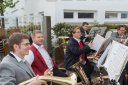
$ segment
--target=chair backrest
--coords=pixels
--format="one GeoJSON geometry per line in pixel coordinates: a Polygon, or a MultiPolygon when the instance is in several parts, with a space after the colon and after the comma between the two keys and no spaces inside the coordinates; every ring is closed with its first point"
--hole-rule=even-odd
{"type": "Polygon", "coordinates": [[[4,54],[4,49],[3,51],[4,45],[4,43],[1,39],[0,44],[0,54],[4,54]]]}
{"type": "Polygon", "coordinates": [[[106,28],[108,27],[92,27],[90,31],[90,35],[93,37],[95,37],[96,34],[98,34],[104,37],[108,29],[106,28]]]}
{"type": "Polygon", "coordinates": [[[58,67],[62,67],[60,68],[64,67],[64,47],[62,46],[58,46],[60,47],[55,48],[54,58],[56,63],[57,63],[58,67]]]}
{"type": "Polygon", "coordinates": [[[6,34],[5,36],[5,29],[0,28],[0,39],[3,40],[1,39],[5,38],[6,34]]]}
{"type": "Polygon", "coordinates": [[[7,55],[9,53],[10,49],[9,48],[9,44],[6,42],[4,45],[3,51],[4,49],[4,55],[7,55]]]}
{"type": "Polygon", "coordinates": [[[108,31],[107,27],[99,27],[100,31],[101,29],[100,34],[101,36],[105,37],[106,32],[108,31]]]}
{"type": "Polygon", "coordinates": [[[99,31],[98,27],[92,27],[89,33],[92,37],[96,37],[95,36],[99,31]]]}
{"type": "Polygon", "coordinates": [[[114,32],[111,30],[107,31],[107,32],[105,36],[105,38],[110,38],[112,33],[114,32]]]}

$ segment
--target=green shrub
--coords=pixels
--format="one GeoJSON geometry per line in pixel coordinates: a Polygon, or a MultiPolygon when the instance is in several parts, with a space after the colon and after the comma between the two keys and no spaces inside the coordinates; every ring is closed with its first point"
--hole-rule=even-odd
{"type": "Polygon", "coordinates": [[[70,30],[72,26],[68,24],[64,23],[57,23],[52,29],[57,37],[60,36],[68,36],[70,34],[70,30]]]}

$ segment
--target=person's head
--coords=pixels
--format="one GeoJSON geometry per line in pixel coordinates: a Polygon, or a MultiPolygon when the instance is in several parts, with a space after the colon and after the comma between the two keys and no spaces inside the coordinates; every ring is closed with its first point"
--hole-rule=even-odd
{"type": "Polygon", "coordinates": [[[29,53],[29,46],[30,48],[29,37],[27,35],[20,33],[16,32],[18,33],[14,33],[9,37],[9,41],[10,51],[12,51],[18,55],[18,56],[23,58],[23,57],[29,53]]]}
{"type": "Polygon", "coordinates": [[[124,35],[126,31],[126,29],[125,25],[118,25],[117,27],[117,31],[119,35],[124,35]]]}
{"type": "Polygon", "coordinates": [[[39,45],[39,46],[43,44],[44,38],[44,37],[41,31],[39,30],[34,30],[32,35],[32,39],[35,44],[39,45]]]}
{"type": "Polygon", "coordinates": [[[83,22],[82,24],[82,28],[86,31],[88,30],[89,24],[87,22],[83,22]]]}
{"type": "Polygon", "coordinates": [[[79,26],[74,26],[72,29],[72,36],[75,38],[80,39],[81,35],[80,28],[79,26]]]}

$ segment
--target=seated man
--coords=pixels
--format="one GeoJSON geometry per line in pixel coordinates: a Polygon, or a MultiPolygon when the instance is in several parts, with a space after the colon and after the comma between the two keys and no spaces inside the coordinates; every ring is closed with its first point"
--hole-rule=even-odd
{"type": "Polygon", "coordinates": [[[67,75],[65,73],[58,69],[54,62],[52,60],[43,44],[44,38],[44,37],[40,30],[35,30],[32,35],[33,44],[31,46],[29,51],[29,55],[26,55],[25,59],[26,57],[26,59],[30,64],[35,74],[39,75],[43,75],[46,70],[49,69],[52,71],[53,71],[53,76],[55,76],[66,77],[67,75]]]}
{"type": "MultiPolygon", "coordinates": [[[[118,25],[120,26],[117,26],[117,32],[113,32],[111,35],[111,39],[126,45],[128,45],[127,42],[128,44],[128,42],[125,41],[127,37],[125,34],[126,30],[126,26],[122,25],[118,25]]],[[[128,84],[127,80],[128,80],[125,75],[127,74],[128,64],[127,62],[125,69],[123,71],[119,80],[120,85],[127,85],[128,84]]]]}
{"type": "Polygon", "coordinates": [[[113,32],[111,35],[111,39],[121,43],[125,43],[124,42],[126,38],[125,31],[126,33],[126,27],[124,25],[121,25],[117,26],[117,32],[113,32]]]}
{"type": "MultiPolygon", "coordinates": [[[[9,39],[9,43],[11,52],[5,57],[4,58],[0,64],[0,85],[17,85],[22,82],[27,80],[30,79],[35,76],[35,75],[29,64],[27,64],[27,60],[26,62],[24,58],[29,52],[29,49],[30,45],[29,41],[28,36],[25,35],[21,33],[15,33],[11,35],[9,39]]],[[[37,75],[36,78],[28,84],[26,85],[39,85],[46,84],[46,82],[42,80],[37,79],[39,78],[38,77],[37,75]]]]}
{"type": "Polygon", "coordinates": [[[64,58],[64,64],[66,69],[70,70],[70,67],[76,63],[80,61],[82,64],[82,66],[86,74],[90,81],[91,83],[91,79],[90,79],[92,71],[93,71],[93,67],[91,66],[89,61],[88,60],[86,55],[89,53],[90,53],[91,49],[90,49],[92,45],[90,42],[88,45],[85,45],[83,42],[83,41],[80,40],[81,36],[80,28],[77,26],[73,28],[71,34],[72,34],[72,38],[71,36],[66,47],[66,52],[64,58]]]}
{"type": "Polygon", "coordinates": [[[91,38],[91,35],[89,33],[89,24],[87,22],[83,22],[81,27],[80,30],[82,36],[81,37],[82,40],[85,44],[85,42],[89,42],[91,38]]]}

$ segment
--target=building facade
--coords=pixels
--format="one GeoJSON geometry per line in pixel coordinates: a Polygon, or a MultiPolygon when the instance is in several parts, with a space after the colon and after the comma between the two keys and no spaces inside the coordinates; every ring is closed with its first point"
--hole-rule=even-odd
{"type": "Polygon", "coordinates": [[[128,0],[37,0],[39,1],[33,0],[19,0],[19,2],[16,6],[16,7],[11,9],[9,8],[7,9],[5,13],[6,19],[6,24],[8,24],[8,26],[15,26],[16,20],[17,20],[18,25],[24,25],[30,22],[37,23],[35,24],[39,24],[43,21],[43,17],[46,16],[50,16],[51,18],[51,26],[53,26],[57,23],[64,22],[72,24],[76,24],[80,25],[83,22],[88,22],[91,24],[127,24],[128,22],[128,7],[127,9],[128,4],[128,0]],[[10,20],[14,21],[11,23],[10,23],[11,21],[10,20]]]}

